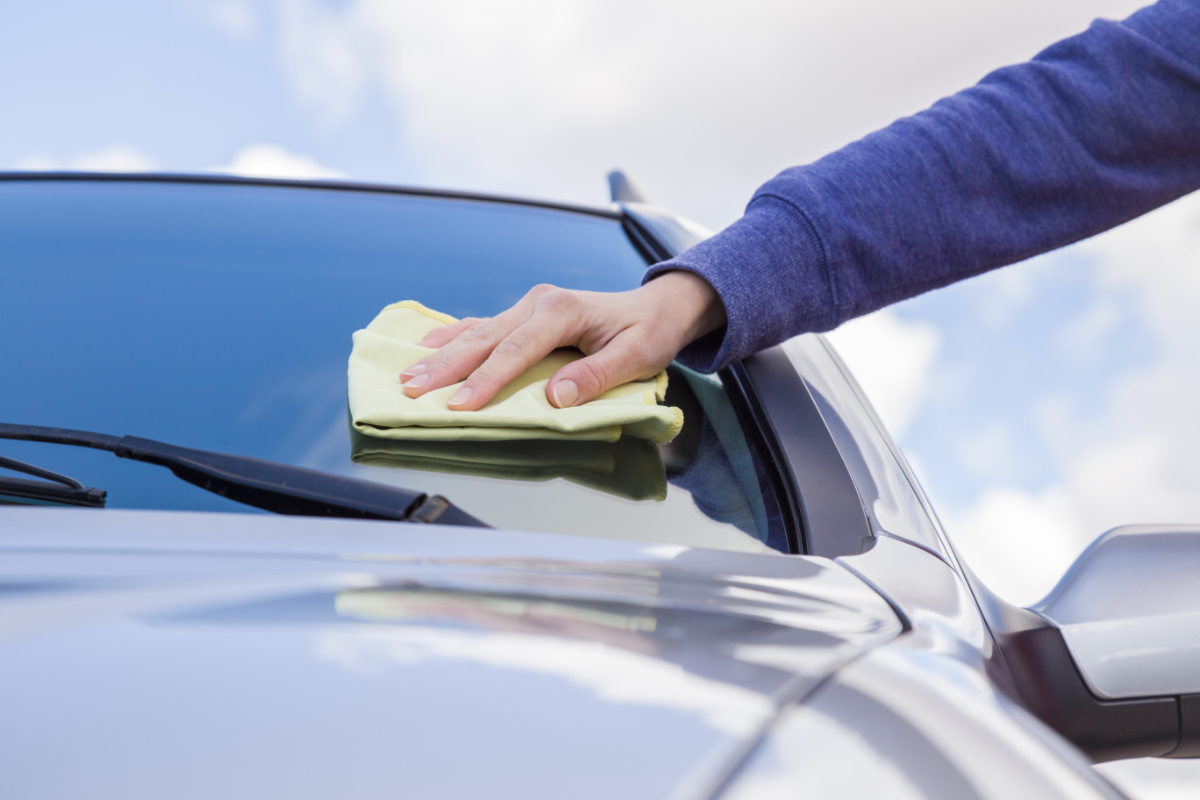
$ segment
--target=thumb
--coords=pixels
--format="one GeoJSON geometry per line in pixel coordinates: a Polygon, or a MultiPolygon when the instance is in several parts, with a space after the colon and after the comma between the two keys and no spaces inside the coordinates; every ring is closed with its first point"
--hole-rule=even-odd
{"type": "Polygon", "coordinates": [[[546,394],[552,405],[561,408],[576,406],[589,401],[611,388],[658,372],[663,366],[650,363],[643,349],[621,341],[619,337],[598,352],[564,366],[553,375],[547,385],[546,394]]]}

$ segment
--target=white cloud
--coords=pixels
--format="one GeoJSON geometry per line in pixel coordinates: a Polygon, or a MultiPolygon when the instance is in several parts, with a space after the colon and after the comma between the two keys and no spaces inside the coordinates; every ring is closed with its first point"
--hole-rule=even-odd
{"type": "Polygon", "coordinates": [[[794,3],[789,0],[749,0],[734,6],[714,0],[674,0],[651,4],[614,0],[562,3],[551,0],[451,0],[441,3],[396,3],[385,0],[357,0],[332,13],[314,0],[282,0],[281,9],[283,57],[298,93],[336,122],[352,113],[372,85],[389,101],[406,145],[431,182],[521,191],[570,200],[603,201],[603,173],[616,163],[639,175],[653,199],[715,226],[735,217],[757,184],[785,166],[810,160],[972,82],[997,65],[1026,58],[1056,39],[1082,29],[1097,14],[1121,16],[1142,4],[1139,0],[1075,0],[1047,5],[1033,0],[964,4],[959,0],[919,0],[901,5],[857,2],[794,3]]]}
{"type": "Polygon", "coordinates": [[[963,466],[972,473],[982,476],[993,476],[1002,472],[1013,459],[1013,444],[1014,434],[1009,425],[997,420],[979,424],[974,432],[958,442],[958,454],[963,466]]]}
{"type": "Polygon", "coordinates": [[[1128,371],[1117,378],[1100,415],[1073,414],[1069,404],[1056,415],[1047,415],[1047,436],[1060,450],[1060,458],[1068,463],[1086,513],[1097,523],[1200,521],[1200,369],[1200,197],[1197,193],[1082,245],[1080,249],[1098,259],[1101,286],[1109,294],[1096,302],[1102,306],[1111,298],[1132,299],[1140,331],[1153,341],[1154,357],[1148,364],[1128,371]]]}
{"type": "Polygon", "coordinates": [[[829,338],[871,401],[884,424],[895,439],[901,439],[916,415],[929,387],[929,377],[941,344],[941,336],[935,327],[927,323],[904,321],[893,311],[886,309],[849,321],[829,334],[829,338]]]}
{"type": "Polygon", "coordinates": [[[1041,434],[1052,455],[1058,478],[1037,492],[1011,487],[997,487],[982,494],[971,507],[945,513],[948,529],[976,572],[1004,597],[1027,604],[1048,591],[1076,555],[1104,530],[1127,523],[1200,523],[1200,301],[1200,194],[1184,199],[1076,247],[1076,253],[1095,259],[1100,293],[1092,307],[1077,319],[1064,322],[1063,340],[1079,358],[1105,357],[1097,342],[1113,328],[1117,302],[1134,305],[1138,329],[1152,341],[1154,357],[1148,363],[1114,375],[1109,393],[1099,398],[1099,411],[1085,412],[1083,406],[1098,399],[1059,394],[1045,399],[1039,412],[1041,434]]]}
{"type": "Polygon", "coordinates": [[[1062,487],[1052,487],[1036,494],[1017,487],[999,487],[985,491],[972,508],[963,515],[947,515],[945,522],[961,555],[983,582],[1007,600],[1022,605],[1032,604],[1046,594],[1089,540],[1080,526],[1078,508],[1070,491],[1062,487]]]}
{"type": "Polygon", "coordinates": [[[41,152],[29,154],[17,161],[12,168],[17,170],[38,171],[52,171],[62,169],[60,162],[51,155],[41,152]]]}
{"type": "Polygon", "coordinates": [[[137,149],[123,144],[115,144],[106,148],[78,156],[70,164],[71,169],[87,171],[108,172],[131,172],[150,171],[156,168],[153,160],[137,149]]]}
{"type": "MultiPolygon", "coordinates": [[[[1103,361],[1117,327],[1129,321],[1150,343],[1153,357],[1138,366],[1107,370],[1107,392],[1093,397],[1075,388],[1044,397],[1037,411],[1039,446],[1049,452],[1051,479],[1040,488],[996,483],[969,502],[940,509],[962,555],[985,582],[1007,599],[1023,604],[1033,603],[1051,589],[1080,551],[1105,530],[1127,523],[1200,523],[1200,285],[1200,194],[1184,199],[1036,265],[1037,277],[1026,267],[1012,271],[1002,290],[982,299],[982,313],[974,324],[1000,325],[1035,301],[1042,279],[1068,259],[1089,259],[1095,264],[1096,298],[1081,314],[1062,319],[1057,342],[1076,363],[1103,361]]],[[[895,437],[901,438],[939,384],[931,382],[944,332],[929,323],[906,322],[886,309],[842,326],[830,336],[895,437]]],[[[1011,419],[980,419],[974,434],[960,438],[948,449],[958,457],[954,467],[985,478],[1012,472],[1018,435],[1011,419]]],[[[1027,388],[1035,397],[1040,387],[1031,382],[1027,388]]],[[[955,413],[971,415],[969,406],[955,413]]]]}
{"type": "Polygon", "coordinates": [[[100,150],[88,152],[75,157],[65,164],[48,153],[33,153],[21,159],[14,165],[14,169],[40,171],[70,170],[96,172],[141,172],[153,170],[157,167],[151,158],[134,147],[124,144],[114,144],[100,150]]]}
{"type": "Polygon", "coordinates": [[[1066,325],[1060,333],[1060,342],[1062,347],[1079,360],[1090,361],[1103,357],[1103,348],[1107,339],[1123,320],[1122,310],[1114,298],[1103,298],[1098,302],[1094,303],[1080,315],[1066,325]]]}
{"type": "MultiPolygon", "coordinates": [[[[1082,550],[1104,531],[1122,524],[1149,523],[1193,523],[1200,519],[1200,472],[1194,452],[1200,440],[1175,440],[1163,431],[1155,435],[1119,435],[1071,453],[1061,481],[1035,492],[1011,485],[987,489],[966,511],[943,513],[947,527],[963,558],[989,587],[1011,602],[1026,606],[1046,595],[1082,550]]],[[[1168,429],[1174,421],[1166,417],[1159,424],[1168,429]]]]}
{"type": "Polygon", "coordinates": [[[988,292],[980,298],[979,309],[979,322],[993,329],[1003,328],[1025,305],[1034,296],[1045,273],[1054,268],[1046,259],[1036,259],[1022,265],[1020,269],[1001,270],[988,275],[988,292]]]}
{"type": "Polygon", "coordinates": [[[293,153],[278,145],[266,144],[254,144],[243,147],[228,164],[211,168],[212,171],[224,172],[242,176],[255,177],[296,179],[334,179],[347,177],[344,172],[324,166],[309,156],[293,153]]]}
{"type": "Polygon", "coordinates": [[[364,31],[360,31],[352,19],[345,19],[315,3],[304,0],[280,0],[279,9],[281,26],[280,51],[293,83],[302,99],[320,108],[330,122],[339,122],[355,109],[362,97],[367,80],[367,64],[363,55],[367,48],[364,31]]]}
{"type": "Polygon", "coordinates": [[[257,18],[253,9],[248,3],[237,0],[221,0],[210,4],[205,8],[206,16],[210,23],[228,35],[238,38],[247,38],[253,35],[257,29],[257,18]]]}
{"type": "MultiPolygon", "coordinates": [[[[966,511],[945,513],[947,527],[963,557],[987,585],[1011,602],[1026,606],[1045,596],[1082,550],[1103,532],[1118,525],[1140,523],[1189,523],[1200,519],[1200,498],[1195,497],[1200,483],[1199,460],[1190,453],[1200,441],[1175,441],[1163,432],[1158,434],[1114,436],[1071,453],[1061,481],[1035,492],[1009,485],[987,489],[966,511]]],[[[1167,428],[1173,423],[1169,418],[1162,421],[1167,428]]]]}

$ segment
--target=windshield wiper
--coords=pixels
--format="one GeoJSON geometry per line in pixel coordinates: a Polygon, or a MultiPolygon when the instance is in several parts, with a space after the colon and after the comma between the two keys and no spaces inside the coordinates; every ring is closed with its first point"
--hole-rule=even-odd
{"type": "Polygon", "coordinates": [[[477,527],[490,527],[455,506],[443,497],[264,460],[182,447],[133,436],[120,437],[77,430],[0,423],[0,438],[87,447],[111,452],[120,457],[166,467],[183,480],[234,501],[280,514],[378,519],[477,527]]]}
{"type": "Polygon", "coordinates": [[[43,479],[36,481],[0,475],[0,500],[12,499],[18,501],[23,500],[90,507],[104,507],[106,500],[106,492],[90,487],[85,488],[81,483],[71,477],[0,455],[0,468],[31,475],[43,479]]]}

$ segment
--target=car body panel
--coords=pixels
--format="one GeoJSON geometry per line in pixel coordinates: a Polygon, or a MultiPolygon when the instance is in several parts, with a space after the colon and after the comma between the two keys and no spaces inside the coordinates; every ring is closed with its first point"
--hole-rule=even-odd
{"type": "Polygon", "coordinates": [[[1119,798],[1120,794],[1091,770],[1083,756],[1009,698],[1005,674],[995,674],[991,655],[993,644],[965,579],[935,554],[884,533],[868,553],[836,559],[882,594],[904,621],[907,632],[876,647],[844,667],[796,707],[783,714],[720,795],[727,800],[791,796],[789,787],[803,785],[814,797],[872,797],[880,800],[1002,798],[1119,798]]]}
{"type": "Polygon", "coordinates": [[[860,653],[896,636],[903,628],[888,604],[850,572],[828,559],[741,554],[577,537],[391,523],[194,513],[0,508],[0,629],[4,632],[0,674],[6,722],[0,733],[10,763],[3,783],[25,798],[79,793],[117,797],[284,795],[482,794],[514,797],[703,795],[779,713],[860,653]],[[46,753],[73,764],[69,771],[47,770],[46,753]]]}
{"type": "Polygon", "coordinates": [[[983,675],[929,642],[918,631],[871,651],[847,666],[800,705],[783,716],[721,796],[727,800],[757,800],[798,796],[794,787],[803,786],[804,796],[871,798],[875,800],[964,800],[1014,798],[1033,800],[1118,800],[1122,795],[1091,770],[1080,755],[997,691],[983,675]]]}

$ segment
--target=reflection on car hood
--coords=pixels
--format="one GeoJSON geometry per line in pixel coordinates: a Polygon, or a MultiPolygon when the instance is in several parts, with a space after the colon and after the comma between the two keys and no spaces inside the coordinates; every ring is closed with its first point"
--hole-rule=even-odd
{"type": "Polygon", "coordinates": [[[238,515],[0,508],[0,681],[5,719],[0,746],[8,755],[3,783],[12,797],[169,797],[663,797],[702,793],[787,698],[800,696],[854,655],[899,633],[899,621],[880,598],[839,565],[824,559],[743,554],[575,537],[367,522],[238,515]]]}

